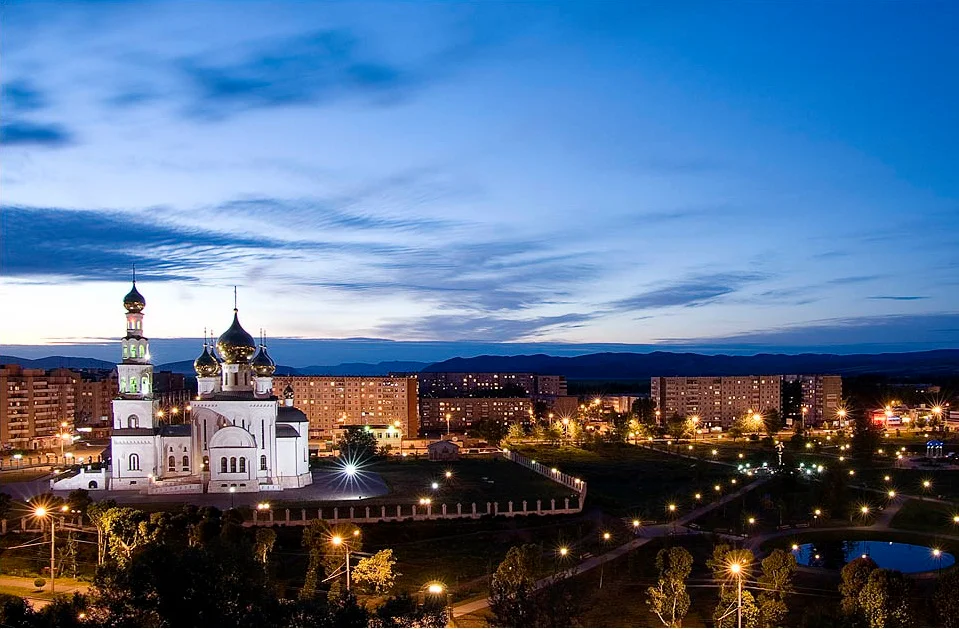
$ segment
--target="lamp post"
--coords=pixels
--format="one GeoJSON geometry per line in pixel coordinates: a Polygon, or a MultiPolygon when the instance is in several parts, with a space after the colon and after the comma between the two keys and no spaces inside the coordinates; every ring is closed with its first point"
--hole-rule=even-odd
{"type": "Polygon", "coordinates": [[[232,485],[229,489],[229,491],[231,498],[231,510],[234,509],[235,505],[235,499],[236,487],[232,485]]]}
{"type": "MultiPolygon", "coordinates": [[[[331,540],[332,545],[337,547],[342,546],[345,551],[345,564],[346,586],[347,592],[351,591],[350,558],[351,550],[349,544],[341,535],[337,534],[332,537],[331,540]]],[[[353,534],[354,537],[359,536],[360,532],[358,529],[354,529],[353,534]]]]}
{"type": "Polygon", "coordinates": [[[53,514],[48,511],[45,507],[39,506],[34,511],[34,516],[41,520],[48,516],[50,517],[51,533],[50,569],[50,574],[51,586],[50,591],[52,595],[55,591],[55,518],[53,514]]]}
{"type": "Polygon", "coordinates": [[[68,436],[65,431],[69,424],[64,420],[60,425],[61,429],[61,433],[57,435],[59,438],[61,453],[61,461],[65,460],[64,459],[64,442],[68,436]]]}
{"type": "Polygon", "coordinates": [[[734,562],[729,567],[729,571],[736,577],[737,583],[737,627],[742,628],[742,567],[740,563],[734,562]]]}
{"type": "Polygon", "coordinates": [[[445,417],[447,425],[447,438],[449,438],[451,431],[450,427],[451,415],[450,413],[446,413],[445,417]]]}
{"type": "Polygon", "coordinates": [[[942,553],[940,549],[934,548],[932,551],[933,556],[937,559],[938,563],[938,574],[941,575],[942,553]]]}
{"type": "Polygon", "coordinates": [[[426,593],[435,597],[445,595],[444,604],[444,610],[447,615],[447,626],[452,622],[452,609],[450,603],[450,598],[448,590],[444,584],[440,582],[433,582],[426,585],[426,593]]]}

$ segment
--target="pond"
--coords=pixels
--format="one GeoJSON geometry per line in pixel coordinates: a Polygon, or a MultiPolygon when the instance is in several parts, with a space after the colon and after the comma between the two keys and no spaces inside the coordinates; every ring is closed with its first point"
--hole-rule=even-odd
{"type": "Polygon", "coordinates": [[[871,557],[879,567],[897,570],[908,573],[935,570],[952,566],[955,562],[953,555],[945,552],[936,553],[933,547],[885,541],[863,540],[830,540],[804,544],[794,547],[792,551],[799,565],[838,570],[851,560],[864,556],[871,557]]]}

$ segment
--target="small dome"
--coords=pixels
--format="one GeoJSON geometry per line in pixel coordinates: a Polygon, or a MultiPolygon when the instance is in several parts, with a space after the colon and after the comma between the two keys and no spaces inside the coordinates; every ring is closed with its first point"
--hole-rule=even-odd
{"type": "Polygon", "coordinates": [[[131,290],[124,298],[123,305],[129,313],[140,313],[145,307],[146,303],[144,298],[138,291],[134,282],[131,290]]]}
{"type": "Polygon", "coordinates": [[[265,346],[261,345],[257,353],[252,360],[252,366],[256,375],[262,377],[267,377],[272,376],[276,370],[276,364],[268,354],[265,346]]]}
{"type": "Polygon", "coordinates": [[[194,368],[198,377],[211,377],[218,376],[221,370],[218,362],[210,352],[204,343],[203,353],[194,361],[194,368]]]}
{"type": "Polygon", "coordinates": [[[230,327],[217,340],[216,348],[223,361],[229,364],[248,363],[256,351],[256,343],[252,336],[242,328],[238,320],[238,311],[234,308],[234,320],[230,327]]]}
{"type": "Polygon", "coordinates": [[[285,387],[283,394],[285,399],[286,398],[292,399],[294,396],[294,391],[293,387],[289,384],[285,387]]]}

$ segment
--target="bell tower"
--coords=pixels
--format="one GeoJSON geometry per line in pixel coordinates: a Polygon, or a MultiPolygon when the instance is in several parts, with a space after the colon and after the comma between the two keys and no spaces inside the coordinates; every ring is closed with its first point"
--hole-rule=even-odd
{"type": "Polygon", "coordinates": [[[133,285],[123,302],[125,310],[126,332],[121,341],[122,360],[117,366],[119,385],[119,397],[114,403],[115,428],[153,428],[153,367],[151,363],[148,338],[143,335],[143,311],[146,305],[145,299],[137,289],[134,275],[133,285]],[[135,416],[136,420],[127,425],[126,417],[135,416]],[[137,402],[126,410],[124,402],[137,402]],[[145,405],[138,402],[150,401],[145,405]],[[136,406],[136,413],[131,407],[136,406]],[[148,408],[151,412],[143,412],[148,408]]]}

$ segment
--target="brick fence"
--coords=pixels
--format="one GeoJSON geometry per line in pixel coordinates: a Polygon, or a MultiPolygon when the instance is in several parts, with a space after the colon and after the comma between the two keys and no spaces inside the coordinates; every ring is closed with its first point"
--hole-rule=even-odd
{"type": "Polygon", "coordinates": [[[525,456],[504,448],[502,453],[503,457],[527,468],[575,491],[579,493],[579,502],[584,503],[587,490],[587,483],[583,480],[562,472],[556,468],[547,466],[525,456]]]}

